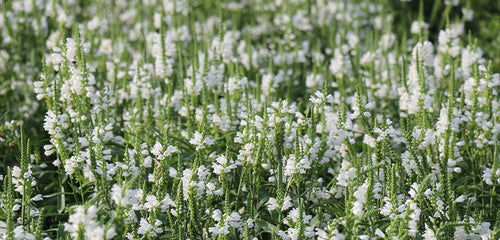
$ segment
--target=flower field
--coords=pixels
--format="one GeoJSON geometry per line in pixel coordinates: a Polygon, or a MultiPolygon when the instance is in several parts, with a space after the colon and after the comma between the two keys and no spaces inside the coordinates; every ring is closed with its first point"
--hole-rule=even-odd
{"type": "Polygon", "coordinates": [[[500,239],[500,73],[500,3],[492,3],[487,7],[471,0],[417,1],[375,0],[250,0],[244,1],[210,0],[5,0],[0,6],[0,239],[364,239],[500,239]]]}

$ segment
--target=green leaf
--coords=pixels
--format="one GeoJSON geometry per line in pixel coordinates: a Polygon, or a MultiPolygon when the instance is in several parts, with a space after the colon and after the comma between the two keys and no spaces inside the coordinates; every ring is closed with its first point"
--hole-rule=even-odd
{"type": "Polygon", "coordinates": [[[256,220],[255,222],[257,226],[258,226],[264,230],[265,232],[272,233],[274,232],[277,233],[279,229],[274,225],[266,221],[262,220],[256,220]]]}

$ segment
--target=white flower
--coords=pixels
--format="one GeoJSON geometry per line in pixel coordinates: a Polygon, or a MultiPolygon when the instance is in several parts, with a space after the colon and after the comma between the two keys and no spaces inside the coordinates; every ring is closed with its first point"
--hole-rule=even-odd
{"type": "Polygon", "coordinates": [[[425,224],[425,229],[426,229],[424,234],[421,236],[423,236],[425,240],[437,240],[437,236],[436,238],[434,231],[433,230],[429,228],[427,224],[425,224]]]}
{"type": "Polygon", "coordinates": [[[14,166],[12,169],[12,173],[11,173],[13,177],[18,178],[20,178],[21,174],[21,168],[17,167],[19,166],[14,166]]]}
{"type": "Polygon", "coordinates": [[[65,171],[67,175],[72,175],[74,172],[75,168],[79,167],[75,159],[75,156],[73,156],[68,159],[66,159],[64,167],[65,171]]]}
{"type": "Polygon", "coordinates": [[[73,61],[75,60],[77,48],[77,44],[74,39],[70,38],[67,38],[66,41],[66,57],[69,61],[73,61]]]}
{"type": "Polygon", "coordinates": [[[111,54],[113,50],[112,41],[111,39],[105,39],[107,38],[103,39],[102,38],[101,43],[99,48],[99,52],[106,54],[111,54]]]}
{"type": "Polygon", "coordinates": [[[407,174],[411,175],[412,173],[417,171],[417,164],[413,157],[411,155],[409,151],[405,151],[401,156],[402,162],[403,167],[404,167],[407,174]]]}
{"type": "Polygon", "coordinates": [[[144,203],[144,207],[150,212],[152,212],[154,209],[160,205],[160,203],[157,199],[156,196],[152,195],[147,195],[146,198],[146,202],[144,203]]]}
{"type": "Polygon", "coordinates": [[[226,165],[227,161],[227,159],[225,155],[219,155],[219,158],[218,156],[216,160],[219,164],[223,165],[226,165]]]}
{"type": "Polygon", "coordinates": [[[295,155],[291,154],[290,153],[289,157],[286,162],[284,174],[286,176],[290,176],[296,173],[296,162],[295,155]]]}
{"type": "Polygon", "coordinates": [[[424,64],[424,66],[428,66],[429,67],[433,66],[434,60],[433,50],[434,50],[432,43],[428,41],[426,41],[422,43],[421,42],[417,43],[413,49],[412,54],[414,60],[422,61],[424,64]]]}
{"type": "Polygon", "coordinates": [[[211,146],[209,145],[214,145],[215,143],[215,139],[207,137],[204,139],[204,142],[205,144],[211,146]]]}
{"type": "Polygon", "coordinates": [[[372,137],[369,134],[365,134],[364,136],[363,143],[364,143],[370,146],[370,147],[375,148],[376,146],[376,139],[372,137]]]}
{"type": "Polygon", "coordinates": [[[49,110],[48,110],[45,117],[44,122],[44,129],[51,135],[55,135],[56,133],[55,129],[57,125],[57,116],[53,111],[49,110]]]}
{"type": "Polygon", "coordinates": [[[385,238],[386,236],[378,227],[375,232],[375,236],[376,235],[381,238],[385,238]]]}
{"type": "Polygon", "coordinates": [[[268,211],[272,211],[280,207],[275,198],[270,198],[267,203],[268,207],[267,206],[268,211]]]}
{"type": "Polygon", "coordinates": [[[189,196],[190,187],[195,186],[196,184],[196,183],[192,181],[193,171],[192,169],[185,169],[182,174],[182,179],[181,177],[182,182],[184,199],[187,200],[189,196]]]}
{"type": "Polygon", "coordinates": [[[306,77],[306,87],[311,88],[318,88],[322,87],[322,86],[324,79],[322,74],[318,73],[309,73],[306,77]]]}
{"type": "Polygon", "coordinates": [[[111,190],[111,198],[117,205],[121,205],[122,193],[122,189],[119,185],[115,184],[114,184],[111,190]]]}
{"type": "Polygon", "coordinates": [[[172,167],[170,167],[169,170],[169,176],[173,178],[175,178],[177,175],[177,169],[176,169],[172,167]]]}
{"type": "Polygon", "coordinates": [[[142,218],[141,217],[140,223],[140,227],[138,228],[137,233],[143,235],[147,234],[152,228],[153,230],[153,225],[150,224],[146,219],[142,218]]]}
{"type": "Polygon", "coordinates": [[[89,140],[88,142],[87,138],[83,137],[78,137],[79,142],[82,148],[85,147],[89,146],[89,140]]]}
{"type": "Polygon", "coordinates": [[[214,220],[215,221],[220,222],[221,220],[221,215],[222,217],[221,212],[222,214],[221,210],[217,209],[212,212],[212,217],[214,220]]]}
{"type": "Polygon", "coordinates": [[[197,131],[195,131],[194,135],[193,133],[193,138],[191,138],[189,142],[194,145],[196,146],[196,150],[204,149],[205,147],[204,143],[205,144],[207,145],[211,145],[215,144],[215,140],[208,137],[207,136],[204,140],[203,137],[203,135],[197,131]]]}
{"type": "Polygon", "coordinates": [[[202,136],[203,138],[202,134],[197,131],[195,131],[194,135],[193,133],[193,138],[191,138],[189,142],[194,145],[200,146],[201,144],[202,146],[202,136]]]}
{"type": "Polygon", "coordinates": [[[367,240],[371,238],[367,235],[360,235],[359,238],[361,240],[367,240]]]}
{"type": "Polygon", "coordinates": [[[157,141],[154,146],[152,150],[151,151],[152,154],[156,156],[161,155],[159,154],[163,154],[161,152],[163,149],[163,145],[157,141]]]}
{"type": "Polygon", "coordinates": [[[464,195],[459,196],[456,200],[455,198],[455,202],[459,203],[464,201],[468,198],[464,195]]]}
{"type": "Polygon", "coordinates": [[[293,199],[289,196],[286,196],[284,199],[283,206],[281,208],[282,211],[286,211],[287,210],[294,205],[292,204],[291,200],[293,199]]]}
{"type": "Polygon", "coordinates": [[[93,205],[86,210],[83,206],[80,205],[75,208],[75,212],[69,218],[68,222],[64,224],[65,230],[70,233],[71,237],[74,239],[78,238],[79,232],[83,230],[86,239],[108,239],[113,238],[116,234],[114,227],[115,226],[111,226],[107,231],[105,236],[104,233],[105,226],[101,225],[94,220],[97,218],[97,207],[93,205]]]}
{"type": "Polygon", "coordinates": [[[420,217],[421,210],[418,207],[416,203],[411,201],[411,202],[408,203],[409,207],[412,211],[410,214],[410,219],[408,223],[409,231],[408,235],[414,237],[416,237],[416,235],[418,232],[417,228],[418,226],[418,221],[420,217]]]}
{"type": "Polygon", "coordinates": [[[167,157],[174,153],[177,153],[178,152],[178,148],[175,146],[169,145],[164,153],[163,153],[165,157],[167,157]]]}
{"type": "Polygon", "coordinates": [[[343,75],[343,68],[344,60],[343,53],[341,53],[341,50],[337,48],[334,52],[334,58],[331,59],[329,67],[330,72],[338,78],[341,78],[343,75]]]}
{"type": "Polygon", "coordinates": [[[383,50],[387,50],[391,48],[393,45],[396,39],[396,36],[392,33],[390,34],[386,34],[382,35],[381,39],[379,44],[380,46],[383,50]]]}
{"type": "Polygon", "coordinates": [[[485,184],[491,185],[493,184],[492,179],[491,180],[493,172],[492,169],[488,168],[484,168],[483,171],[482,179],[487,183],[485,184]]]}
{"type": "Polygon", "coordinates": [[[358,44],[360,40],[359,39],[358,35],[351,31],[347,33],[346,38],[348,44],[351,49],[354,49],[358,44]]]}
{"type": "Polygon", "coordinates": [[[152,159],[153,161],[152,157],[148,156],[145,158],[144,158],[143,162],[143,166],[147,168],[151,168],[152,166],[152,159]]]}
{"type": "MultiPolygon", "coordinates": [[[[34,83],[34,87],[33,91],[37,94],[36,96],[37,100],[42,100],[45,96],[45,91],[43,87],[44,82],[42,81],[35,81],[34,83]]],[[[43,75],[42,76],[43,78],[43,75]]]]}
{"type": "Polygon", "coordinates": [[[237,90],[240,89],[240,79],[239,79],[235,77],[230,77],[228,80],[227,87],[227,91],[228,89],[229,94],[234,94],[236,89],[237,90]]]}
{"type": "Polygon", "coordinates": [[[367,183],[363,183],[354,193],[354,197],[358,200],[355,202],[354,202],[352,210],[355,215],[359,217],[363,215],[363,210],[365,202],[366,204],[367,199],[366,197],[368,185],[367,183]]]}
{"type": "Polygon", "coordinates": [[[29,233],[24,230],[24,226],[20,225],[13,230],[14,234],[14,238],[16,239],[29,240],[35,239],[35,236],[33,234],[29,233]]]}
{"type": "Polygon", "coordinates": [[[143,191],[140,189],[128,189],[121,200],[121,205],[124,206],[128,205],[135,206],[139,205],[141,200],[142,200],[143,195],[143,191]]]}
{"type": "Polygon", "coordinates": [[[472,21],[474,17],[474,11],[471,9],[469,9],[464,7],[460,10],[462,10],[463,16],[466,21],[472,21]]]}
{"type": "Polygon", "coordinates": [[[361,57],[360,62],[361,65],[366,66],[371,63],[375,59],[376,55],[372,52],[368,51],[370,52],[367,52],[361,57]]]}
{"type": "Polygon", "coordinates": [[[254,220],[252,218],[248,218],[246,222],[248,227],[251,228],[253,228],[254,224],[254,220]]]}
{"type": "Polygon", "coordinates": [[[161,202],[161,212],[166,212],[171,207],[176,207],[176,203],[172,200],[169,194],[167,193],[163,200],[161,202]]]}
{"type": "Polygon", "coordinates": [[[19,210],[21,207],[21,205],[20,204],[16,204],[12,207],[12,211],[14,211],[14,212],[19,210]]]}
{"type": "Polygon", "coordinates": [[[389,216],[392,212],[393,204],[391,203],[387,197],[385,197],[384,200],[385,204],[384,205],[380,211],[380,215],[381,214],[385,216],[389,216]]]}
{"type": "Polygon", "coordinates": [[[297,171],[301,174],[305,174],[306,172],[306,170],[311,169],[311,161],[310,161],[308,156],[306,155],[297,163],[296,168],[297,166],[297,171]]]}
{"type": "Polygon", "coordinates": [[[43,198],[41,194],[37,194],[36,196],[31,199],[34,201],[39,201],[43,200],[43,198]]]}
{"type": "Polygon", "coordinates": [[[419,21],[415,20],[412,24],[410,28],[410,32],[413,34],[419,34],[425,31],[426,31],[429,26],[429,24],[425,22],[421,21],[419,21]]]}
{"type": "Polygon", "coordinates": [[[337,176],[337,185],[344,187],[348,186],[351,180],[355,178],[356,176],[355,168],[353,167],[351,167],[349,168],[350,163],[346,160],[344,160],[342,165],[343,165],[341,170],[337,176]],[[345,165],[344,163],[345,161],[345,165]]]}
{"type": "Polygon", "coordinates": [[[53,154],[56,150],[55,151],[54,145],[50,144],[45,144],[43,148],[44,148],[44,152],[45,156],[49,156],[53,154]]]}
{"type": "Polygon", "coordinates": [[[481,236],[481,239],[490,239],[490,235],[493,233],[490,229],[491,223],[489,222],[484,222],[479,224],[473,228],[474,233],[475,233],[480,236],[481,236]]]}
{"type": "Polygon", "coordinates": [[[381,197],[380,193],[382,190],[382,186],[383,186],[381,182],[376,182],[373,187],[373,191],[372,189],[374,199],[380,199],[381,197]]]}
{"type": "Polygon", "coordinates": [[[214,173],[218,175],[222,174],[223,170],[226,174],[227,173],[231,172],[231,170],[237,168],[236,164],[235,164],[234,160],[231,159],[228,161],[225,155],[219,155],[216,160],[213,164],[214,173]]]}
{"type": "Polygon", "coordinates": [[[238,228],[242,226],[243,225],[241,221],[241,217],[237,212],[233,212],[228,216],[226,220],[229,225],[234,228],[238,228]]]}

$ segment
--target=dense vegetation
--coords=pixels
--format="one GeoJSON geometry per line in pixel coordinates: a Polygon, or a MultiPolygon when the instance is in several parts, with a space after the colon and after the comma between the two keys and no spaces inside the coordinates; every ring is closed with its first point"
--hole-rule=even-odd
{"type": "Polygon", "coordinates": [[[106,1],[6,0],[0,7],[0,239],[415,239],[500,239],[500,190],[499,146],[500,120],[500,3],[493,1],[297,0],[204,1],[182,0],[106,1]]]}

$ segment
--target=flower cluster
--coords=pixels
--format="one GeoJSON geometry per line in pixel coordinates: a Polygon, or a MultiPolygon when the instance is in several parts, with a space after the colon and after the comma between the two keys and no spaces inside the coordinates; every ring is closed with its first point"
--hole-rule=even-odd
{"type": "MultiPolygon", "coordinates": [[[[12,112],[4,116],[21,118],[29,126],[18,131],[10,121],[0,126],[0,148],[8,150],[0,164],[0,182],[0,239],[142,239],[165,238],[194,239],[401,239],[494,239],[499,237],[498,192],[500,181],[499,137],[500,133],[500,75],[487,57],[488,51],[467,36],[474,13],[469,4],[446,0],[442,12],[436,3],[432,18],[426,19],[423,8],[417,20],[412,14],[391,12],[387,6],[395,1],[361,1],[251,0],[246,2],[169,0],[125,1],[90,1],[89,5],[76,1],[39,0],[34,1],[14,0],[0,6],[0,74],[12,84],[0,90],[0,97],[9,94],[25,100],[22,107],[12,102],[12,112]],[[12,154],[15,143],[20,152],[12,154]]],[[[406,12],[412,1],[403,1],[392,6],[402,6],[406,12]]]]}

